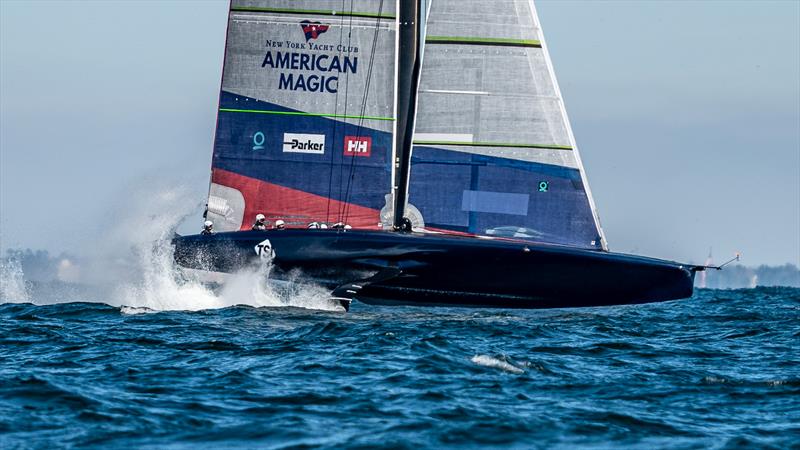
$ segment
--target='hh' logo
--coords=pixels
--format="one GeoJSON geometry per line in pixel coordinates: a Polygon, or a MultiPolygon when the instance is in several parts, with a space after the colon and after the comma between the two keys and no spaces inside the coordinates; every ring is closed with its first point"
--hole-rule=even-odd
{"type": "Polygon", "coordinates": [[[361,137],[351,136],[345,136],[344,141],[344,156],[356,156],[369,157],[371,154],[371,137],[365,136],[361,137]]]}
{"type": "Polygon", "coordinates": [[[317,39],[319,35],[328,31],[330,25],[325,25],[318,22],[312,22],[308,20],[303,20],[300,24],[304,33],[307,42],[312,39],[317,39]]]}

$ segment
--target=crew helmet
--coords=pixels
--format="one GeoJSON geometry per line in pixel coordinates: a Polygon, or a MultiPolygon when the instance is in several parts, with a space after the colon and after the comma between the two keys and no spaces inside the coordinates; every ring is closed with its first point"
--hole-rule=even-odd
{"type": "Polygon", "coordinates": [[[285,223],[283,220],[279,219],[275,221],[275,227],[280,229],[285,227],[285,223]]]}
{"type": "Polygon", "coordinates": [[[211,228],[213,226],[213,222],[208,220],[204,222],[204,228],[211,228]]]}
{"type": "Polygon", "coordinates": [[[260,222],[265,220],[265,216],[262,214],[257,214],[256,219],[256,221],[260,222]]]}

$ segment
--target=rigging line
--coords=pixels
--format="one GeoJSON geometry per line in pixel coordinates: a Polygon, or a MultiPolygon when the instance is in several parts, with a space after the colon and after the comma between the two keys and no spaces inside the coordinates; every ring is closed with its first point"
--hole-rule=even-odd
{"type": "MultiPolygon", "coordinates": [[[[367,106],[367,100],[369,97],[369,90],[372,83],[372,75],[375,64],[375,52],[378,42],[378,34],[380,31],[380,20],[375,21],[375,33],[372,39],[372,45],[367,73],[367,78],[364,90],[364,94],[361,103],[361,111],[365,113],[367,106]]],[[[352,183],[355,177],[356,161],[356,157],[353,155],[350,160],[350,170],[348,171],[347,186],[345,192],[344,213],[341,222],[346,222],[350,216],[350,199],[352,183]]],[[[364,125],[364,121],[360,118],[356,130],[356,139],[361,138],[364,125]]],[[[384,0],[381,0],[378,10],[379,17],[383,12],[384,0]]]]}
{"type": "MultiPolygon", "coordinates": [[[[343,152],[341,158],[342,162],[339,165],[339,193],[338,198],[340,203],[337,207],[337,222],[341,221],[342,211],[343,207],[341,203],[343,199],[342,191],[344,174],[343,176],[344,167],[343,152]]],[[[353,3],[355,3],[351,0],[350,7],[350,16],[348,30],[348,48],[351,48],[352,39],[353,3]]],[[[346,112],[349,104],[349,74],[346,75],[345,82],[345,110],[346,112]]],[[[346,131],[348,125],[346,121],[342,124],[346,131]]]]}
{"type": "MultiPolygon", "coordinates": [[[[344,196],[342,193],[342,188],[345,184],[344,183],[344,168],[345,164],[344,155],[344,150],[342,153],[342,160],[339,167],[340,170],[339,175],[339,194],[340,204],[338,205],[336,222],[343,222],[343,212],[345,208],[345,204],[347,200],[347,190],[345,190],[344,196]]],[[[349,92],[349,85],[346,85],[346,92],[350,93],[349,92]]],[[[352,43],[348,40],[348,47],[352,43]]],[[[352,21],[351,23],[351,32],[352,34],[352,21]]],[[[351,1],[351,10],[353,6],[351,1]]],[[[351,38],[351,34],[349,35],[351,38]]]]}
{"type": "MultiPolygon", "coordinates": [[[[353,171],[352,167],[355,159],[351,157],[351,165],[348,171],[348,177],[344,195],[342,195],[341,188],[344,183],[344,151],[342,155],[343,162],[340,166],[340,193],[339,197],[342,201],[339,206],[337,218],[337,222],[345,222],[349,207],[347,203],[349,201],[350,193],[351,175],[353,171]]],[[[372,70],[375,52],[376,42],[380,24],[380,18],[382,14],[383,0],[380,3],[377,16],[375,33],[372,45],[370,58],[365,85],[365,92],[362,101],[362,106],[361,111],[365,111],[365,104],[371,82],[372,70]]],[[[360,138],[363,122],[360,118],[356,129],[356,139],[360,138]]],[[[349,94],[349,83],[345,88],[349,94]]],[[[352,41],[348,41],[349,47],[352,41]]]]}
{"type": "MultiPolygon", "coordinates": [[[[377,41],[379,30],[376,22],[376,27],[375,34],[373,38],[370,60],[368,68],[367,81],[362,101],[361,110],[363,114],[366,110],[369,91],[371,84],[372,76],[374,65],[375,50],[377,45],[377,41]]],[[[348,176],[347,188],[345,193],[344,216],[342,222],[346,222],[349,218],[351,189],[355,174],[356,166],[356,158],[353,154],[351,158],[348,176]]],[[[356,134],[356,139],[362,138],[364,120],[359,118],[356,134]]],[[[382,12],[383,2],[382,0],[379,11],[382,12]]]]}
{"type": "MultiPolygon", "coordinates": [[[[329,172],[329,182],[327,200],[325,222],[329,222],[330,218],[330,211],[333,177],[335,152],[333,149],[336,145],[336,134],[339,122],[334,120],[333,123],[333,143],[330,157],[329,172]]],[[[339,90],[337,85],[337,89],[335,98],[334,117],[338,116],[338,108],[339,90]]],[[[343,32],[340,33],[339,46],[339,57],[341,60],[342,52],[342,48],[343,32]]],[[[340,30],[343,30],[344,16],[340,16],[340,30]]],[[[345,7],[345,0],[342,0],[341,5],[341,10],[344,11],[345,7]]],[[[345,94],[345,109],[346,107],[347,98],[345,94]]],[[[353,0],[351,0],[351,12],[353,0]]],[[[352,22],[352,15],[350,19],[352,22]]]]}
{"type": "MultiPolygon", "coordinates": [[[[374,65],[375,52],[377,44],[378,36],[380,29],[380,19],[377,19],[375,31],[373,39],[365,89],[361,107],[361,111],[362,115],[366,112],[367,102],[374,65]]],[[[346,223],[349,216],[350,205],[349,202],[351,183],[354,177],[356,156],[351,156],[350,171],[348,178],[347,188],[345,196],[344,212],[344,216],[341,222],[346,223]]],[[[359,119],[357,130],[356,137],[360,139],[363,126],[363,119],[359,119]]],[[[381,0],[379,7],[379,16],[381,15],[384,3],[384,0],[381,0]]]]}

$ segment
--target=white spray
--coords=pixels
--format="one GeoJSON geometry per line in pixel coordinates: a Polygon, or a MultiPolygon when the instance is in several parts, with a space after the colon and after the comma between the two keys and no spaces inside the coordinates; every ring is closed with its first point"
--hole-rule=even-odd
{"type": "Polygon", "coordinates": [[[30,297],[24,277],[23,271],[19,260],[15,258],[2,258],[0,261],[0,303],[19,303],[30,302],[30,297]]]}
{"type": "MultiPolygon", "coordinates": [[[[203,202],[195,190],[189,189],[185,184],[169,186],[155,179],[147,179],[139,185],[127,188],[125,199],[118,202],[117,211],[109,210],[110,225],[81,256],[80,263],[72,261],[71,273],[80,283],[93,286],[98,293],[90,298],[75,298],[59,297],[59,302],[94,300],[120,307],[127,312],[138,312],[144,310],[197,310],[221,308],[237,305],[260,307],[290,306],[315,309],[342,310],[341,305],[329,299],[329,292],[321,287],[291,282],[278,289],[268,280],[270,268],[268,264],[251,267],[230,275],[221,289],[213,290],[201,281],[200,274],[176,267],[170,242],[178,226],[186,219],[196,214],[203,202]]],[[[24,286],[20,269],[18,278],[24,286]]],[[[3,281],[7,277],[3,268],[3,281]]],[[[3,292],[5,297],[6,287],[4,282],[3,292]]]]}

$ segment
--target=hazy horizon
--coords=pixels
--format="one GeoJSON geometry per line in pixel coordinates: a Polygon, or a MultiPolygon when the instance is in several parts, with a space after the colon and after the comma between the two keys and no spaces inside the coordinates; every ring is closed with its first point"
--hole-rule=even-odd
{"type": "MultiPolygon", "coordinates": [[[[701,263],[712,246],[717,263],[741,250],[746,265],[800,263],[800,2],[627,2],[537,1],[537,9],[605,233],[612,250],[701,263]]],[[[203,202],[207,189],[227,16],[227,1],[193,3],[189,15],[183,2],[4,2],[0,3],[0,249],[27,248],[75,252],[93,245],[99,232],[111,222],[127,221],[126,213],[147,214],[127,205],[146,204],[153,186],[182,187],[193,193],[184,213],[203,202]]],[[[197,212],[180,230],[196,232],[202,220],[197,212]]]]}

